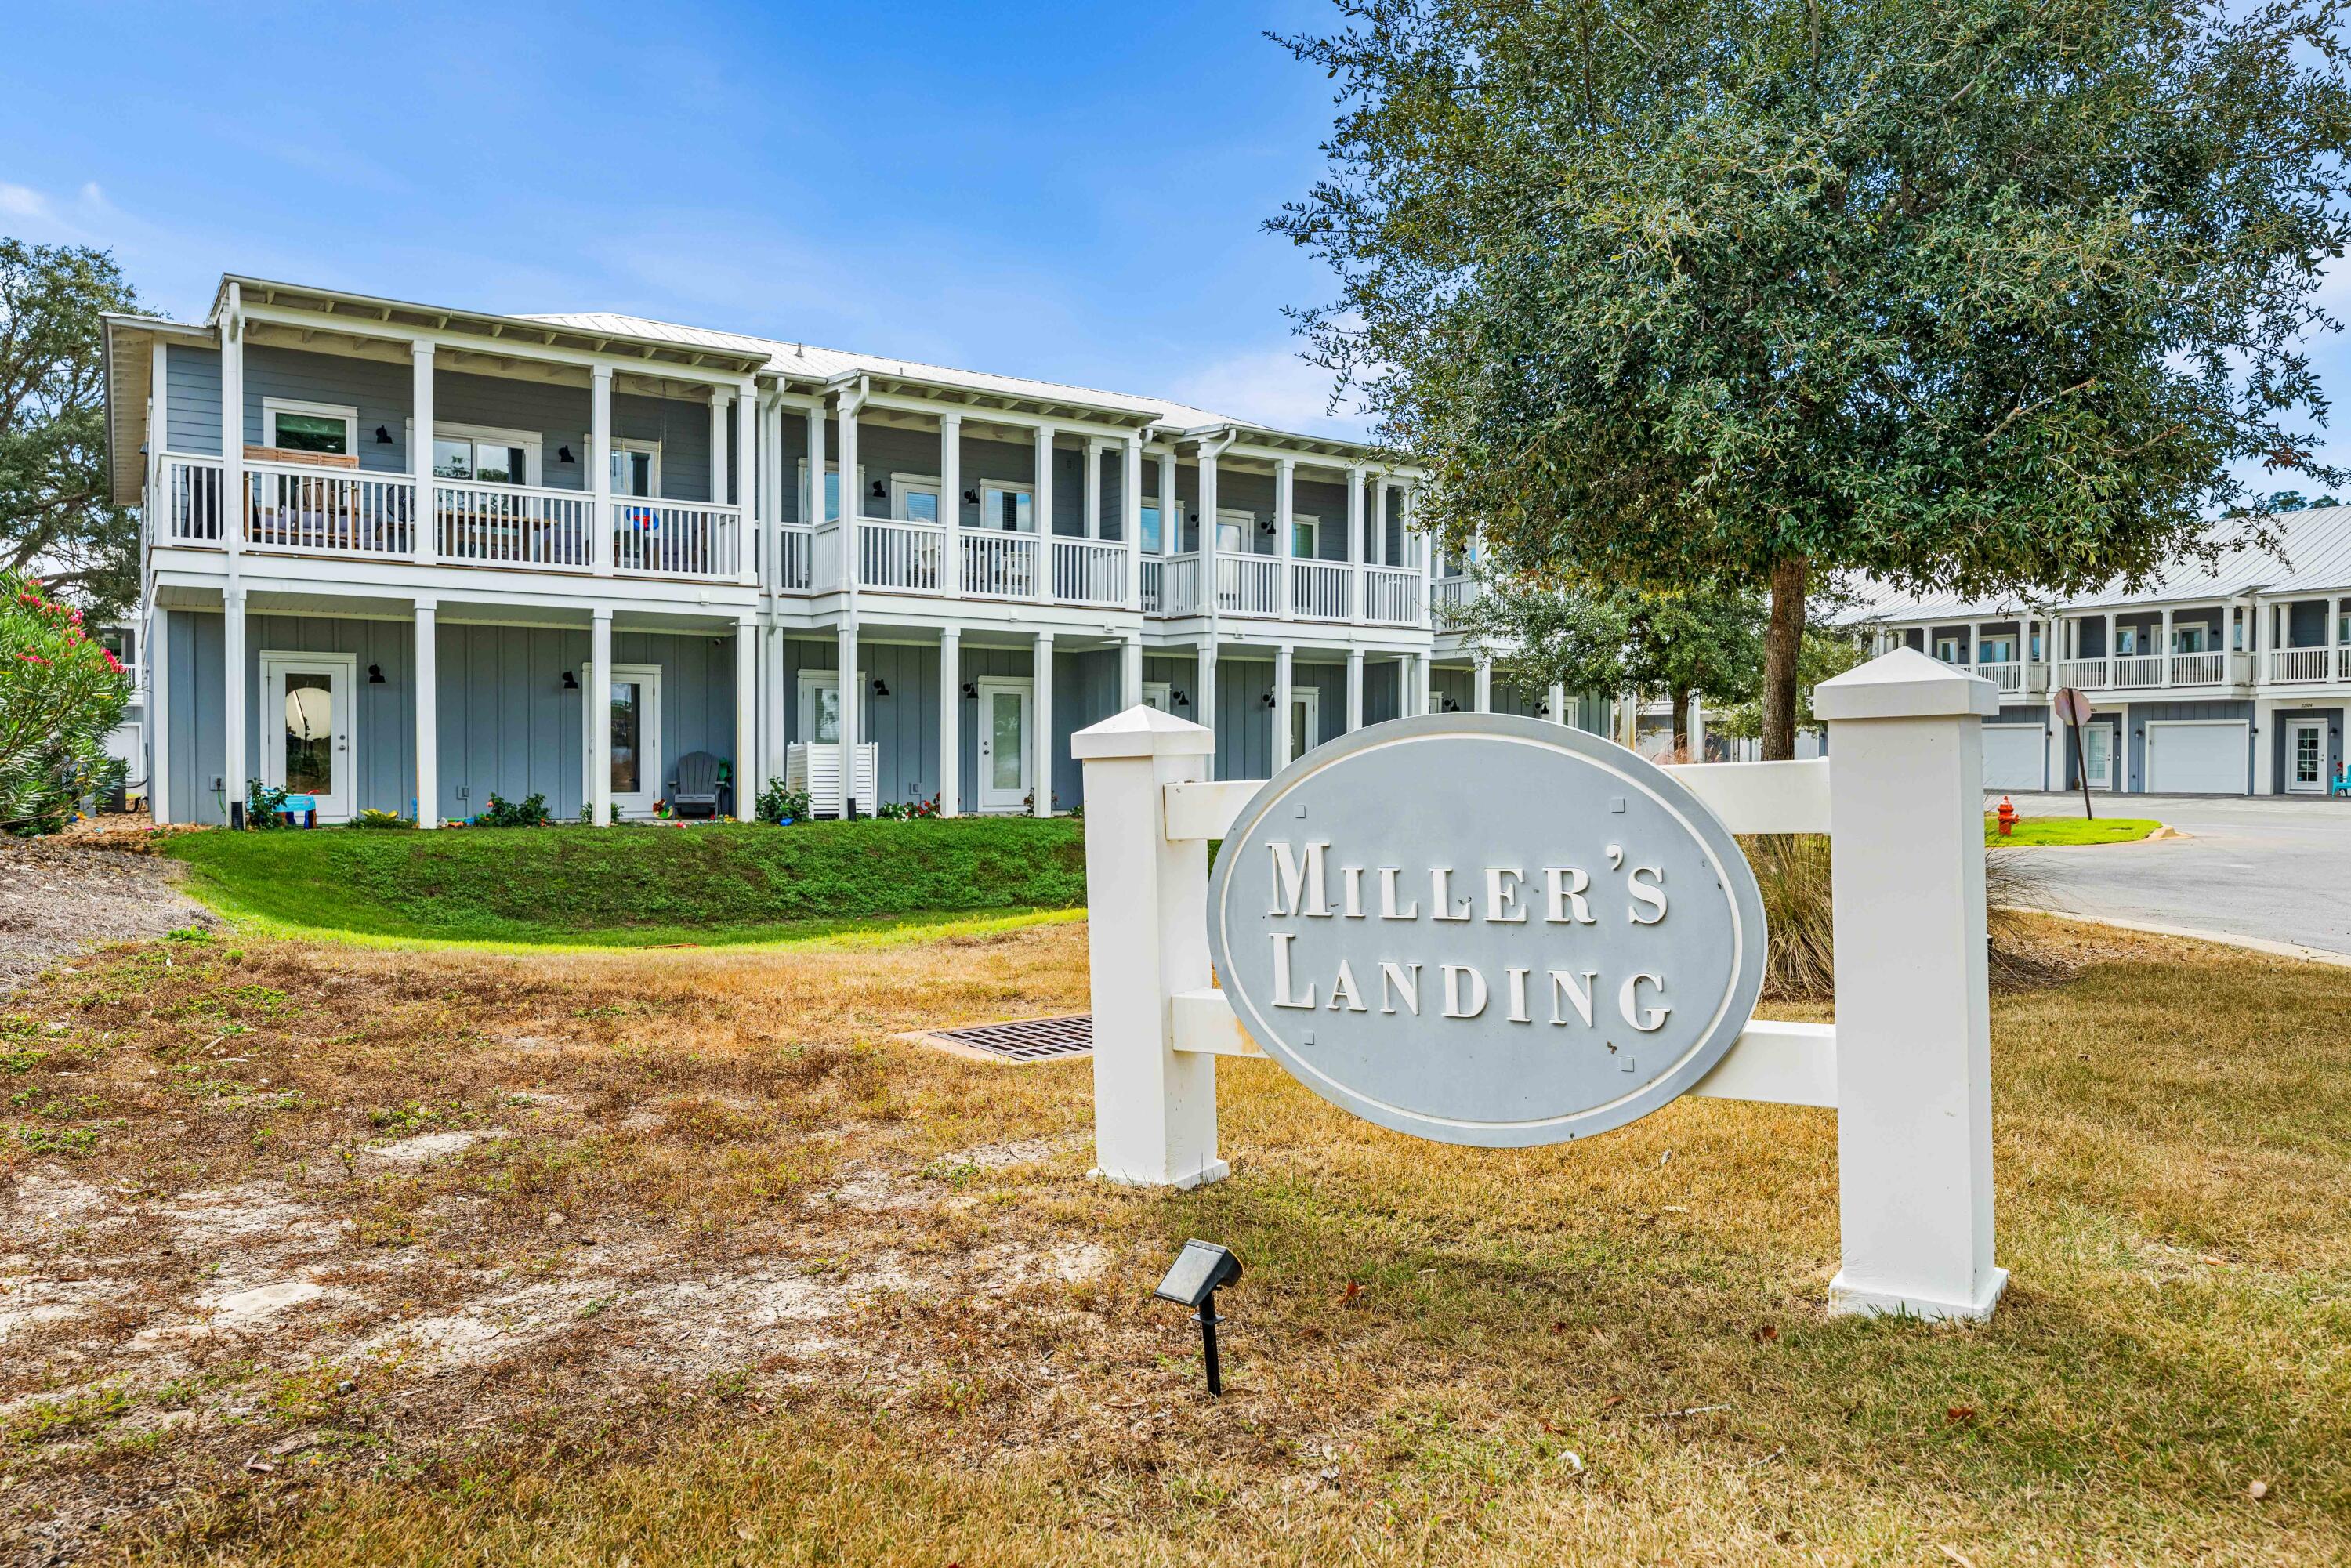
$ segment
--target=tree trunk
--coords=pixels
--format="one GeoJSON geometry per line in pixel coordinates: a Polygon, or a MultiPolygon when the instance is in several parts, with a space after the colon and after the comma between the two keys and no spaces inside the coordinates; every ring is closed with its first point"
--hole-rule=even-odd
{"type": "Polygon", "coordinates": [[[1805,623],[1809,559],[1797,554],[1775,562],[1771,570],[1770,618],[1766,635],[1761,720],[1761,754],[1764,760],[1793,759],[1799,657],[1805,623]]]}
{"type": "Polygon", "coordinates": [[[1688,719],[1691,693],[1687,689],[1676,689],[1669,695],[1673,706],[1672,725],[1672,748],[1677,759],[1689,760],[1688,755],[1690,741],[1688,719]]]}

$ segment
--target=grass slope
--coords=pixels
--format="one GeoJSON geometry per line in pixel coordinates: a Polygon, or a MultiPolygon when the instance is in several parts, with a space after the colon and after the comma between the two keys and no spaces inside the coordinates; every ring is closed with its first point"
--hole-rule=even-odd
{"type": "Polygon", "coordinates": [[[2022,847],[2064,845],[2095,845],[2144,840],[2161,825],[2158,821],[2140,819],[2101,819],[2087,821],[2077,818],[2031,818],[2018,821],[2011,836],[2004,839],[1999,835],[1996,816],[1986,814],[1986,844],[2022,847]]]}
{"type": "Polygon", "coordinates": [[[1076,907],[1084,898],[1082,827],[1075,821],[969,818],[951,821],[815,823],[788,829],[726,824],[672,830],[561,828],[394,832],[355,831],[185,834],[168,840],[164,851],[190,865],[192,891],[225,914],[288,932],[465,942],[601,946],[756,942],[813,935],[841,927],[946,915],[1076,907]]]}

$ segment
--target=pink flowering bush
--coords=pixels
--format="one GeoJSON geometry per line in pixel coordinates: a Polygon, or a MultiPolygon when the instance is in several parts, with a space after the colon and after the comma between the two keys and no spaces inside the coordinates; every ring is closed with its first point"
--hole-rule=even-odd
{"type": "Polygon", "coordinates": [[[84,632],[81,612],[44,594],[37,579],[0,573],[0,831],[23,835],[56,831],[72,817],[81,798],[118,780],[123,765],[105,753],[106,740],[120,723],[131,695],[131,679],[111,653],[84,632]]]}

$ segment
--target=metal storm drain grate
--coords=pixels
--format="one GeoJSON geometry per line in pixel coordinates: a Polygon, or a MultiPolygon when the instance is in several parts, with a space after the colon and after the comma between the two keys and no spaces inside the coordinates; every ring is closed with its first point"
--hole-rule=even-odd
{"type": "Polygon", "coordinates": [[[914,1038],[940,1048],[1018,1063],[1091,1054],[1092,1047],[1091,1014],[1081,1014],[1057,1018],[1004,1022],[926,1033],[914,1038]]]}

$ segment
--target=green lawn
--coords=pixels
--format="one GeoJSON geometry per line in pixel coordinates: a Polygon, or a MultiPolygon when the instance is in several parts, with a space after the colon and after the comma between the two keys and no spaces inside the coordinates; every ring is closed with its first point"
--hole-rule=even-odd
{"type": "Polygon", "coordinates": [[[680,828],[455,830],[430,832],[354,830],[184,834],[165,841],[165,852],[191,866],[191,891],[226,915],[292,933],[497,944],[631,946],[771,941],[893,923],[1078,907],[1084,900],[1082,827],[1077,821],[969,818],[947,821],[812,823],[786,828],[722,824],[680,828]]]}
{"type": "Polygon", "coordinates": [[[1986,843],[2019,847],[2062,845],[2092,845],[2132,841],[2147,838],[2162,824],[2153,820],[2131,819],[2026,818],[2017,821],[2010,837],[2000,837],[1995,815],[1986,814],[1986,843]]]}

